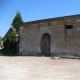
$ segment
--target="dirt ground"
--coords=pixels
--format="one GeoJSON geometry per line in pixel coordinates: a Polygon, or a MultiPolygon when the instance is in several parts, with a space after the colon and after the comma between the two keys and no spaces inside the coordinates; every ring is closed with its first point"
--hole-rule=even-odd
{"type": "Polygon", "coordinates": [[[80,59],[52,59],[49,57],[39,57],[23,56],[17,56],[13,57],[5,56],[0,56],[0,80],[80,80],[80,59]]]}

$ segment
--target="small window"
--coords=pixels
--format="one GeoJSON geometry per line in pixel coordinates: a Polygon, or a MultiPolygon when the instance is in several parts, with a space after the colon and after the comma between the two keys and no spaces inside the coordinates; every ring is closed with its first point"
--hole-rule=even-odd
{"type": "Polygon", "coordinates": [[[73,29],[73,25],[66,25],[66,29],[73,29]]]}

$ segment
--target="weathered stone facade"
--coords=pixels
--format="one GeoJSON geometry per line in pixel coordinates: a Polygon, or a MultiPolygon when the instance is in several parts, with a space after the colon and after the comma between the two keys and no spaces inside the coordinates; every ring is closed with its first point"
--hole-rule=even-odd
{"type": "Polygon", "coordinates": [[[44,54],[42,52],[42,38],[43,34],[45,34],[46,33],[50,35],[50,55],[59,56],[69,56],[71,55],[80,56],[80,15],[72,15],[74,16],[69,16],[56,18],[41,20],[29,22],[26,22],[20,26],[20,37],[19,50],[19,54],[22,55],[40,55],[44,54]]]}

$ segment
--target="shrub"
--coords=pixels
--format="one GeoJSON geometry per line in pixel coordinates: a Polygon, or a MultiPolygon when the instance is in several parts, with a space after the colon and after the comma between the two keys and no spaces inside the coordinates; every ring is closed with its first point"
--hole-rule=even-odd
{"type": "Polygon", "coordinates": [[[9,49],[13,47],[14,47],[15,41],[15,32],[11,32],[6,39],[4,39],[3,43],[5,48],[9,48],[9,49]]]}
{"type": "Polygon", "coordinates": [[[15,55],[16,53],[16,48],[15,35],[16,33],[15,32],[11,32],[8,36],[8,37],[4,39],[3,43],[4,47],[4,51],[5,50],[8,52],[5,54],[11,55],[15,55]]]}

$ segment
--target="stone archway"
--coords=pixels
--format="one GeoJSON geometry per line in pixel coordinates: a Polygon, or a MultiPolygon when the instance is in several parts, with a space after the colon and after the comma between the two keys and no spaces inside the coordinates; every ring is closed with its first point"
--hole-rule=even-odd
{"type": "Polygon", "coordinates": [[[51,43],[50,35],[48,33],[44,33],[42,37],[42,54],[46,56],[50,56],[50,41],[51,43]]]}

